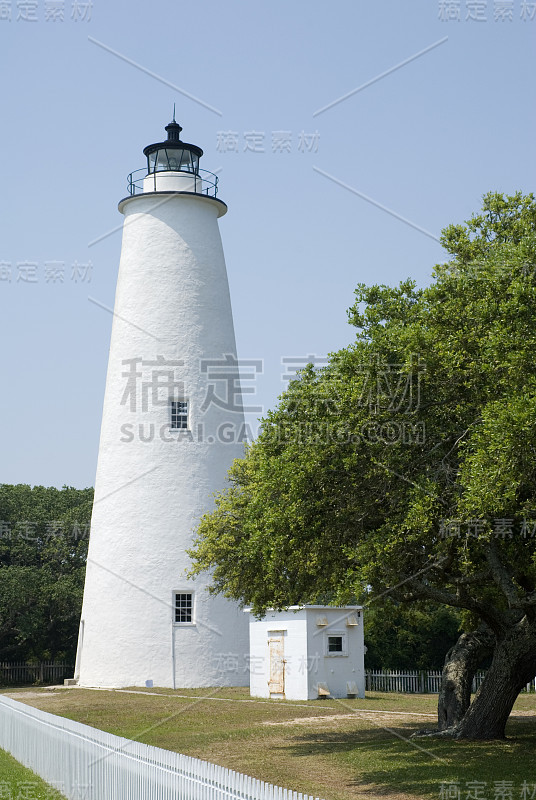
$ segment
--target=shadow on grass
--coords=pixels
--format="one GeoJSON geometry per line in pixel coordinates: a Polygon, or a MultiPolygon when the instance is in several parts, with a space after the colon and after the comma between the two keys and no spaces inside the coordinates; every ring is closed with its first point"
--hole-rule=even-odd
{"type": "Polygon", "coordinates": [[[424,740],[409,740],[409,735],[420,727],[411,723],[390,728],[399,736],[382,729],[359,726],[352,731],[308,733],[293,738],[290,750],[295,757],[316,755],[323,756],[349,768],[353,776],[348,782],[348,787],[368,788],[387,797],[403,794],[421,798],[455,797],[458,788],[461,797],[472,796],[491,798],[498,797],[522,798],[523,784],[529,784],[530,789],[525,798],[536,798],[536,770],[534,766],[534,753],[536,749],[536,719],[512,720],[507,727],[507,740],[486,742],[424,740]],[[503,781],[511,784],[511,795],[496,795],[503,781]],[[455,787],[448,795],[448,786],[455,787]],[[480,795],[474,787],[480,785],[480,795]]]}
{"type": "MultiPolygon", "coordinates": [[[[352,752],[358,746],[364,745],[372,747],[387,746],[393,741],[404,744],[392,731],[408,740],[411,734],[419,727],[412,723],[402,724],[398,722],[395,726],[388,726],[390,730],[379,726],[369,727],[364,723],[358,721],[358,725],[354,730],[311,732],[293,738],[292,751],[297,756],[310,755],[314,753],[322,754],[352,752]]],[[[415,748],[408,742],[407,747],[415,748]]]]}

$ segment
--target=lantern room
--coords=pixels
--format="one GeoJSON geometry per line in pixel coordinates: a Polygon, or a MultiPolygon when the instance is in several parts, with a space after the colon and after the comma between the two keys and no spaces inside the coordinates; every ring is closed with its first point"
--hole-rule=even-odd
{"type": "Polygon", "coordinates": [[[202,149],[195,145],[182,142],[179,138],[182,128],[174,119],[165,128],[168,136],[166,141],[149,145],[142,150],[147,158],[147,170],[148,174],[165,171],[199,173],[199,159],[203,154],[202,149]]]}
{"type": "Polygon", "coordinates": [[[203,195],[216,198],[218,187],[218,179],[216,175],[199,167],[199,160],[204,151],[196,145],[184,142],[180,139],[182,128],[176,121],[174,113],[173,119],[165,128],[167,139],[147,146],[142,150],[147,160],[147,167],[131,172],[128,178],[128,188],[130,196],[152,192],[184,192],[203,195]]]}

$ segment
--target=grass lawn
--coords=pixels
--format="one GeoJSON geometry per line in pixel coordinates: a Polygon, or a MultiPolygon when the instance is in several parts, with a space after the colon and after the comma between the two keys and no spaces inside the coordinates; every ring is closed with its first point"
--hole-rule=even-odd
{"type": "Polygon", "coordinates": [[[30,798],[34,800],[62,800],[63,796],[43,781],[34,773],[24,767],[4,751],[0,749],[0,798],[30,798]]]}
{"type": "Polygon", "coordinates": [[[536,800],[536,695],[521,695],[507,727],[507,741],[469,743],[407,739],[413,731],[423,727],[434,727],[437,696],[370,692],[364,700],[292,702],[251,700],[247,689],[179,690],[95,691],[75,689],[11,691],[20,701],[129,738],[195,756],[283,786],[329,800],[351,800],[357,798],[432,798],[446,800],[462,800],[536,800]],[[450,784],[450,794],[440,792],[442,784],[450,784]]]}

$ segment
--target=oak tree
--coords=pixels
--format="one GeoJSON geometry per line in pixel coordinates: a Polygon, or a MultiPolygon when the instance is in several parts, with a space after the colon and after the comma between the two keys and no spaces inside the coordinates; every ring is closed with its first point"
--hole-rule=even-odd
{"type": "Polygon", "coordinates": [[[536,674],[536,203],[533,196],[486,194],[481,211],[463,225],[450,225],[441,236],[450,260],[435,267],[432,284],[421,290],[409,279],[396,287],[359,285],[348,318],[358,331],[354,343],[330,356],[328,367],[303,369],[264,420],[260,436],[232,466],[229,487],[216,498],[216,508],[202,519],[193,551],[194,571],[212,570],[212,590],[253,606],[255,613],[301,603],[324,602],[343,604],[365,596],[370,605],[388,597],[400,603],[429,602],[463,610],[467,633],[490,631],[493,654],[485,679],[471,704],[467,695],[467,679],[485,650],[461,641],[451,653],[451,676],[462,675],[456,692],[444,693],[437,735],[483,739],[504,737],[507,718],[520,689],[536,674]]]}

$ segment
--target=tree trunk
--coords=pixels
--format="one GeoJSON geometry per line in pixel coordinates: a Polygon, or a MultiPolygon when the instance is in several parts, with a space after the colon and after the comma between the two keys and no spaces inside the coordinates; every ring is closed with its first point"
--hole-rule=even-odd
{"type": "Polygon", "coordinates": [[[455,728],[457,738],[480,739],[494,739],[505,738],[505,727],[514,703],[521,690],[536,674],[536,621],[529,622],[526,617],[511,628],[500,642],[496,645],[491,666],[472,703],[460,723],[455,728]]]}
{"type": "Polygon", "coordinates": [[[506,723],[519,692],[536,674],[536,621],[530,622],[525,616],[521,621],[511,627],[495,646],[492,663],[473,701],[460,722],[443,730],[432,732],[420,732],[416,734],[447,738],[481,740],[504,739],[506,723]]]}
{"type": "Polygon", "coordinates": [[[495,637],[492,631],[485,625],[481,625],[476,631],[462,634],[456,643],[447,653],[443,669],[438,701],[438,730],[443,730],[458,724],[468,709],[470,704],[472,682],[477,669],[480,663],[484,658],[492,653],[495,642],[495,637]]]}

